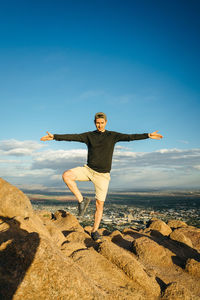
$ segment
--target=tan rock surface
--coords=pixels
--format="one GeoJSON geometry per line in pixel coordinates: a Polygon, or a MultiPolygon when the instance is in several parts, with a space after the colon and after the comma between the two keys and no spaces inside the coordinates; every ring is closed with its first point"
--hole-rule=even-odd
{"type": "Polygon", "coordinates": [[[102,292],[95,283],[87,279],[85,272],[81,270],[79,266],[73,262],[70,258],[64,257],[60,251],[52,245],[50,245],[49,241],[42,239],[39,244],[32,263],[26,272],[26,274],[13,299],[61,299],[101,299],[102,292]]]}
{"type": "Polygon", "coordinates": [[[195,297],[187,288],[187,287],[182,286],[175,282],[171,284],[166,288],[166,289],[164,294],[162,298],[164,300],[198,300],[199,298],[200,297],[196,298],[195,297]]]}
{"type": "Polygon", "coordinates": [[[183,233],[185,236],[191,240],[194,250],[195,249],[200,252],[200,228],[196,228],[192,226],[190,226],[183,228],[178,228],[179,232],[183,233]]]}
{"type": "Polygon", "coordinates": [[[136,259],[136,258],[125,250],[107,240],[103,240],[105,241],[101,244],[99,248],[99,252],[118,267],[123,270],[124,273],[147,292],[147,294],[151,294],[155,297],[159,295],[160,293],[160,288],[155,279],[156,278],[149,277],[145,271],[143,267],[136,259]]]}
{"type": "Polygon", "coordinates": [[[148,237],[143,236],[133,241],[133,245],[132,245],[134,253],[141,259],[139,260],[143,260],[152,265],[166,267],[172,266],[173,263],[172,260],[173,253],[169,250],[158,244],[155,241],[148,237]]]}
{"type": "Polygon", "coordinates": [[[86,272],[88,277],[100,287],[102,291],[102,295],[106,295],[106,299],[120,299],[118,300],[125,299],[129,300],[135,299],[137,300],[146,298],[148,294],[136,284],[126,276],[123,271],[110,261],[100,254],[96,252],[92,247],[86,250],[82,250],[78,251],[71,255],[72,259],[76,262],[77,261],[79,266],[86,272]]]}
{"type": "Polygon", "coordinates": [[[28,217],[33,211],[31,204],[29,199],[24,193],[14,186],[10,184],[1,178],[0,179],[0,216],[3,216],[13,218],[11,217],[19,216],[28,217]]]}
{"type": "Polygon", "coordinates": [[[68,212],[61,210],[57,211],[54,214],[53,224],[62,231],[64,235],[68,234],[70,232],[75,231],[84,232],[84,230],[75,216],[74,216],[68,212]]]}
{"type": "Polygon", "coordinates": [[[199,275],[200,253],[200,229],[189,226],[176,227],[171,225],[174,230],[192,241],[190,245],[170,238],[168,227],[163,221],[154,220],[154,228],[149,228],[142,230],[127,228],[121,232],[117,230],[110,234],[105,228],[99,229],[103,236],[103,244],[97,244],[90,237],[91,227],[87,226],[84,230],[75,216],[65,211],[58,211],[53,215],[46,211],[33,211],[28,198],[20,191],[5,181],[1,179],[0,187],[0,299],[4,300],[19,299],[33,300],[82,299],[92,300],[99,299],[120,299],[129,300],[166,299],[170,300],[185,299],[200,299],[200,279],[199,275]]]}
{"type": "Polygon", "coordinates": [[[186,265],[186,267],[185,268],[187,272],[195,276],[196,277],[200,277],[200,261],[196,261],[195,259],[188,259],[186,265]]]}
{"type": "Polygon", "coordinates": [[[167,236],[172,232],[171,228],[164,222],[160,220],[153,220],[152,222],[151,220],[149,227],[148,225],[148,229],[159,231],[162,235],[167,236]]]}
{"type": "Polygon", "coordinates": [[[189,226],[184,222],[180,220],[169,220],[167,223],[167,224],[171,229],[182,228],[189,226]]]}
{"type": "Polygon", "coordinates": [[[183,232],[180,231],[180,229],[178,229],[174,230],[170,235],[170,237],[172,240],[176,240],[177,241],[185,244],[192,248],[193,246],[191,241],[190,238],[186,237],[183,232]]]}

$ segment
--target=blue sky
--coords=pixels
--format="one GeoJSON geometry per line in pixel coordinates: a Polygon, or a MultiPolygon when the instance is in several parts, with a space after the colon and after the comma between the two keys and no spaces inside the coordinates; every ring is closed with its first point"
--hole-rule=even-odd
{"type": "Polygon", "coordinates": [[[94,129],[93,118],[96,111],[106,111],[108,118],[107,130],[134,133],[150,132],[157,130],[165,136],[162,141],[149,140],[118,144],[114,156],[112,174],[111,188],[180,188],[198,188],[200,180],[200,142],[199,138],[200,88],[200,62],[199,58],[200,48],[200,2],[196,0],[187,1],[183,0],[165,1],[158,0],[106,1],[43,1],[14,1],[1,1],[0,16],[0,91],[1,111],[0,160],[1,176],[12,183],[21,187],[64,188],[60,175],[64,170],[86,161],[86,146],[77,143],[55,142],[40,143],[40,138],[48,130],[53,133],[78,133],[94,129]]]}

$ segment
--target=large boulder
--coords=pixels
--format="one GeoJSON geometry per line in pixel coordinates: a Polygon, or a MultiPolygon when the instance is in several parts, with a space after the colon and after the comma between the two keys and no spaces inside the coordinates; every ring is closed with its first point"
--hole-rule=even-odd
{"type": "Polygon", "coordinates": [[[141,260],[151,265],[163,267],[168,267],[172,265],[172,256],[174,255],[171,251],[157,243],[149,237],[145,236],[143,236],[133,241],[132,245],[133,251],[139,258],[141,260]]]}
{"type": "Polygon", "coordinates": [[[64,235],[66,235],[70,232],[75,231],[84,232],[84,231],[83,227],[79,224],[79,222],[75,216],[63,210],[59,210],[55,212],[53,216],[53,224],[62,231],[64,235]]]}
{"type": "Polygon", "coordinates": [[[29,198],[21,191],[16,187],[12,185],[6,181],[4,179],[0,178],[0,216],[8,217],[10,218],[18,216],[26,217],[30,216],[33,212],[33,211],[29,198]]]}
{"type": "Polygon", "coordinates": [[[62,252],[48,239],[41,237],[36,233],[29,233],[21,229],[19,223],[11,224],[14,220],[8,219],[3,221],[13,227],[13,234],[9,229],[1,235],[1,241],[4,241],[4,246],[1,250],[0,255],[0,299],[15,299],[13,300],[30,299],[34,300],[37,299],[45,300],[64,299],[101,299],[101,292],[95,282],[88,281],[82,269],[69,258],[62,255],[62,252]]]}
{"type": "Polygon", "coordinates": [[[167,236],[172,232],[171,228],[164,222],[161,220],[155,219],[157,220],[154,220],[150,221],[150,223],[148,227],[148,229],[159,231],[162,235],[167,236]]]}
{"type": "Polygon", "coordinates": [[[179,233],[185,234],[184,235],[185,237],[189,239],[190,239],[194,249],[196,249],[199,253],[200,251],[200,228],[196,228],[192,226],[187,226],[189,227],[181,228],[177,229],[179,233]]]}
{"type": "Polygon", "coordinates": [[[189,237],[185,236],[184,233],[179,230],[181,229],[176,229],[170,234],[170,238],[173,240],[183,243],[192,248],[193,246],[191,241],[189,237]]]}
{"type": "Polygon", "coordinates": [[[133,281],[119,268],[109,260],[100,254],[96,252],[92,247],[88,249],[84,249],[74,252],[71,256],[73,260],[78,262],[79,266],[85,271],[88,277],[91,280],[97,283],[101,287],[102,293],[102,299],[110,299],[110,300],[114,299],[119,300],[124,299],[129,300],[136,299],[134,300],[146,299],[149,294],[145,293],[145,290],[139,288],[137,284],[133,281]]]}
{"type": "Polygon", "coordinates": [[[182,228],[189,226],[184,222],[180,220],[168,220],[167,224],[171,229],[182,228]]]}
{"type": "Polygon", "coordinates": [[[101,244],[99,248],[99,252],[118,267],[119,268],[130,278],[137,284],[144,289],[147,293],[153,297],[159,296],[160,292],[160,288],[155,279],[155,278],[148,276],[143,267],[137,260],[134,256],[134,255],[114,244],[107,239],[102,243],[101,244]]]}

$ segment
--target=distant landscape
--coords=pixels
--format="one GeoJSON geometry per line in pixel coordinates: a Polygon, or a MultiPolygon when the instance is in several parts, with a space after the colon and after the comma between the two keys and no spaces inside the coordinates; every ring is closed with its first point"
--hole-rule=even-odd
{"type": "MultiPolygon", "coordinates": [[[[122,229],[125,227],[130,226],[139,228],[143,228],[152,217],[157,217],[165,221],[172,219],[178,219],[183,221],[190,225],[192,225],[200,228],[200,190],[187,191],[179,190],[177,191],[153,191],[149,192],[145,191],[127,191],[129,192],[117,191],[109,192],[104,209],[104,213],[101,226],[111,229],[122,229]]],[[[63,192],[63,191],[29,191],[25,191],[30,199],[34,209],[39,210],[44,209],[53,212],[60,209],[66,210],[76,215],[77,211],[77,203],[71,193],[67,191],[63,192]]],[[[94,201],[92,201],[83,221],[83,225],[91,225],[93,221],[93,216],[95,208],[94,201]]],[[[85,191],[85,195],[86,195],[94,199],[94,194],[90,191],[85,191]]]]}

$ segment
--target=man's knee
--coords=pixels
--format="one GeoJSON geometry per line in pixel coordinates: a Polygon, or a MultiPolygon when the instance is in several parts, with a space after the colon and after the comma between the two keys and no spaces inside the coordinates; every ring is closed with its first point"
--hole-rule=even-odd
{"type": "Polygon", "coordinates": [[[65,171],[62,175],[62,179],[63,177],[64,182],[74,181],[75,180],[75,176],[71,170],[69,170],[65,171]]]}

